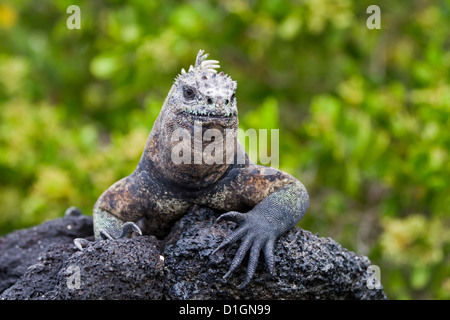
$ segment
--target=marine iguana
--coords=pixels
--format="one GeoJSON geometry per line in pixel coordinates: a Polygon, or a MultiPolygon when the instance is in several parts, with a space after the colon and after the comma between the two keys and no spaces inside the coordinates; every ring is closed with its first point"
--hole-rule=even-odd
{"type": "MultiPolygon", "coordinates": [[[[216,221],[234,221],[240,226],[228,235],[213,253],[236,241],[242,240],[224,280],[228,279],[241,263],[249,250],[250,254],[245,280],[239,287],[244,288],[254,276],[261,249],[264,253],[266,265],[270,274],[274,274],[274,243],[279,236],[295,226],[304,215],[309,205],[309,196],[303,184],[289,174],[276,169],[255,164],[250,159],[237,139],[238,113],[235,95],[237,83],[223,72],[217,73],[218,61],[205,59],[209,56],[200,50],[193,65],[187,72],[183,69],[174,82],[151,131],[138,165],[132,174],[116,182],[99,197],[93,208],[94,233],[96,240],[121,238],[143,233],[163,237],[170,231],[171,226],[194,205],[206,206],[224,213],[216,221]],[[192,160],[197,155],[191,146],[199,144],[203,148],[218,136],[204,138],[211,129],[223,134],[232,134],[232,138],[215,141],[226,146],[221,150],[232,150],[231,154],[214,154],[214,160],[218,156],[222,161],[211,162],[209,158],[190,163],[174,161],[174,150],[180,150],[180,143],[185,143],[192,154],[183,154],[192,160]],[[173,136],[176,131],[190,134],[181,141],[173,136]],[[199,127],[201,131],[200,142],[195,132],[199,127]]],[[[81,249],[86,244],[84,239],[75,239],[75,245],[81,249]]]]}

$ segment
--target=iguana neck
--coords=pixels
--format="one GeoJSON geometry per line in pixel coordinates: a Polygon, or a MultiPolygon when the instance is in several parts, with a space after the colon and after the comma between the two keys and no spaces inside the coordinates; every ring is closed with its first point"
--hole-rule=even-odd
{"type": "MultiPolygon", "coordinates": [[[[168,107],[163,107],[163,109],[155,122],[152,130],[148,139],[138,168],[145,168],[151,170],[155,170],[156,175],[175,184],[191,189],[198,189],[206,187],[213,184],[221,178],[229,168],[230,164],[229,159],[234,159],[237,148],[237,138],[238,120],[225,123],[211,119],[204,121],[195,121],[196,124],[182,115],[171,113],[168,107]],[[183,129],[190,135],[190,147],[191,153],[190,162],[186,163],[176,164],[173,160],[173,148],[184,142],[189,146],[189,138],[180,142],[173,133],[178,129],[183,129]],[[208,155],[206,147],[210,146],[208,150],[212,150],[211,139],[205,139],[205,132],[209,129],[215,129],[209,132],[221,133],[223,145],[221,161],[210,164],[204,155],[208,155]],[[197,125],[201,122],[201,126],[197,125]]],[[[214,143],[219,143],[220,140],[215,140],[214,143]]]]}

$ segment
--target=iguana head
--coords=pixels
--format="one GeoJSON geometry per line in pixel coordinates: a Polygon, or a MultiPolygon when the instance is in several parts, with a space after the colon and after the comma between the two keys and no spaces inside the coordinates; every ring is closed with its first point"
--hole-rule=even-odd
{"type": "Polygon", "coordinates": [[[222,72],[217,73],[218,61],[214,60],[206,60],[207,56],[201,49],[196,56],[195,66],[191,66],[187,72],[183,69],[176,78],[158,117],[155,122],[144,152],[142,164],[146,165],[151,162],[161,176],[177,184],[194,187],[208,186],[218,180],[229,167],[229,159],[233,159],[237,149],[238,116],[235,92],[237,85],[230,77],[222,72]],[[174,160],[174,155],[190,156],[181,164],[174,160]],[[214,147],[222,144],[223,148],[211,148],[214,140],[214,147]]]}
{"type": "Polygon", "coordinates": [[[197,55],[194,66],[191,65],[187,73],[184,68],[174,81],[174,85],[168,96],[167,107],[171,109],[168,111],[179,118],[185,119],[192,122],[197,120],[205,124],[212,122],[226,126],[234,126],[237,121],[237,108],[235,96],[235,92],[237,85],[230,77],[223,72],[217,73],[216,69],[220,67],[217,60],[206,60],[209,54],[204,54],[204,50],[200,50],[197,55]]]}

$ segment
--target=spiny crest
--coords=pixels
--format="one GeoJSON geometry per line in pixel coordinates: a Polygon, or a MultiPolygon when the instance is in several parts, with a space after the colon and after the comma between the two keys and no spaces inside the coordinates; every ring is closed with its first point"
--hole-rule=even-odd
{"type": "MultiPolygon", "coordinates": [[[[218,71],[214,69],[220,68],[219,61],[215,60],[206,60],[209,54],[204,54],[204,50],[199,50],[198,54],[197,55],[195,63],[195,68],[191,65],[188,72],[190,72],[194,70],[194,69],[209,72],[218,73],[216,72],[218,71]]],[[[187,73],[184,68],[181,71],[181,75],[183,75],[187,73]]]]}
{"type": "Polygon", "coordinates": [[[236,82],[231,80],[231,78],[222,71],[217,75],[221,77],[216,78],[217,74],[217,70],[216,69],[220,68],[219,61],[217,60],[206,60],[209,54],[204,52],[204,50],[199,50],[195,62],[194,66],[191,65],[188,71],[183,68],[180,74],[176,77],[174,82],[177,82],[179,80],[188,80],[188,78],[194,78],[203,80],[207,80],[213,78],[215,84],[218,79],[222,83],[227,84],[235,89],[236,87],[236,82]]]}

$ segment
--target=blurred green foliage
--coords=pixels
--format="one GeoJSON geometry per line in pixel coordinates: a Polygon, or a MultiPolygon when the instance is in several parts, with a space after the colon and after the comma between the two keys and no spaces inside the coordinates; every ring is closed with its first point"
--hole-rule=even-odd
{"type": "Polygon", "coordinates": [[[325,236],[331,236],[348,248],[369,256],[381,269],[381,278],[388,296],[393,299],[450,299],[450,239],[449,222],[450,196],[450,1],[375,1],[325,0],[283,1],[279,0],[167,1],[137,0],[130,1],[21,0],[0,2],[0,234],[37,224],[44,220],[62,216],[67,207],[75,205],[88,214],[99,195],[115,181],[131,173],[138,162],[149,132],[176,74],[193,63],[198,49],[206,49],[238,83],[237,97],[242,128],[280,128],[280,168],[301,180],[310,192],[311,207],[299,226],[325,236]],[[381,7],[381,30],[368,30],[366,7],[375,3],[381,7]],[[67,30],[67,7],[73,3],[81,7],[81,30],[67,30]]]}

